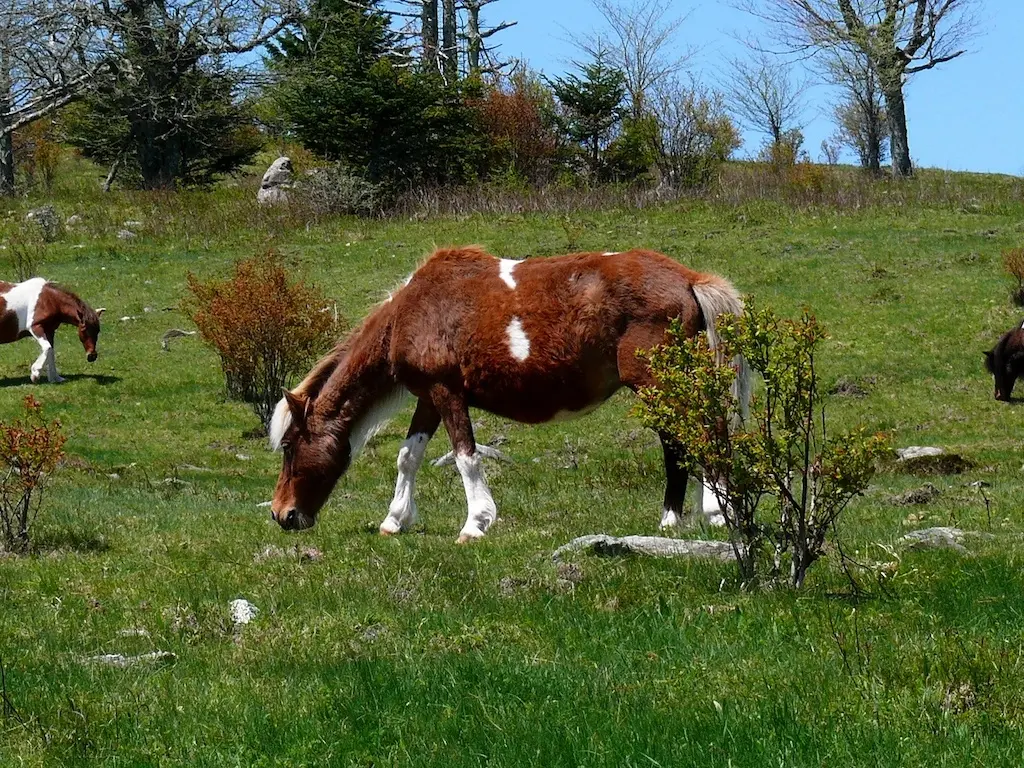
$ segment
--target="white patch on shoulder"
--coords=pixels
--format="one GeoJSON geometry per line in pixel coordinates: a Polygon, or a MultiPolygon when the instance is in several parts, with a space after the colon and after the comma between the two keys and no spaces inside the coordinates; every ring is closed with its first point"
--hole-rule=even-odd
{"type": "Polygon", "coordinates": [[[511,289],[515,289],[517,284],[513,276],[513,271],[520,261],[508,259],[500,259],[499,276],[506,285],[511,289]]]}
{"type": "Polygon", "coordinates": [[[268,434],[270,446],[272,451],[278,451],[281,447],[281,443],[285,434],[292,423],[292,415],[286,400],[283,397],[277,404],[273,413],[269,427],[268,434]]]}
{"type": "Polygon", "coordinates": [[[2,297],[6,303],[6,311],[13,311],[17,317],[19,333],[28,330],[32,324],[35,312],[35,308],[42,290],[47,281],[42,278],[32,278],[15,285],[2,297]]]}
{"type": "Polygon", "coordinates": [[[515,359],[521,362],[526,360],[530,353],[530,342],[523,328],[521,320],[517,317],[513,317],[506,330],[510,352],[515,359]]]}

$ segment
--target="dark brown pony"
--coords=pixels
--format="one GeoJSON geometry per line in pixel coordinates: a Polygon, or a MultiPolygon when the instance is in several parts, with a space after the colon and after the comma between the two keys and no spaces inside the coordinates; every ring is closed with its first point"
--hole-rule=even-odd
{"type": "MultiPolygon", "coordinates": [[[[392,535],[415,523],[414,480],[429,440],[442,422],[448,433],[467,495],[468,517],[458,540],[482,537],[496,517],[496,507],[484,479],[468,409],[473,406],[520,422],[539,423],[581,415],[599,406],[623,385],[635,390],[654,383],[647,366],[636,354],[664,342],[668,322],[678,317],[691,337],[705,329],[715,345],[714,319],[723,313],[738,313],[743,308],[735,289],[721,277],[695,272],[658,253],[641,250],[618,253],[583,253],[518,261],[498,259],[474,247],[437,251],[278,404],[269,430],[272,447],[284,449],[283,466],[271,505],[272,515],[285,530],[314,526],[317,514],[358,451],[410,393],[418,402],[399,456],[395,495],[379,531],[392,535]]],[[[666,479],[662,526],[673,526],[681,522],[687,478],[677,446],[662,434],[666,479]]],[[[744,403],[750,379],[741,360],[736,393],[744,403]]]]}
{"type": "Polygon", "coordinates": [[[1009,401],[1017,378],[1024,373],[1024,324],[1004,333],[991,350],[984,352],[986,369],[993,374],[995,387],[994,391],[995,399],[1003,401],[1009,401]]]}
{"type": "Polygon", "coordinates": [[[0,344],[6,344],[31,335],[43,350],[31,367],[31,380],[38,383],[45,365],[48,380],[52,383],[64,381],[57,373],[53,346],[56,329],[62,324],[75,325],[89,362],[95,361],[97,357],[96,346],[100,329],[100,316],[105,309],[94,310],[74,294],[41,278],[34,278],[15,284],[0,281],[0,344]]]}

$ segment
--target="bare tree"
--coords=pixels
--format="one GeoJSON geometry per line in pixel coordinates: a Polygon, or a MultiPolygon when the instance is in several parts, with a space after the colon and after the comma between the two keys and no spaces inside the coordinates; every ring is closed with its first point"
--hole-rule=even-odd
{"type": "Polygon", "coordinates": [[[979,0],[740,0],[740,6],[768,22],[779,42],[792,51],[814,52],[855,48],[862,52],[874,66],[885,101],[890,133],[890,148],[894,176],[910,176],[913,170],[909,148],[903,90],[908,77],[957,58],[966,52],[965,44],[975,33],[977,27],[973,12],[979,0]]]}
{"type": "Polygon", "coordinates": [[[486,28],[481,26],[480,9],[498,0],[462,0],[467,16],[466,33],[468,74],[477,75],[485,71],[496,72],[507,66],[507,62],[500,62],[494,54],[494,49],[488,46],[486,42],[492,36],[516,24],[515,20],[511,22],[503,21],[494,26],[486,28]]]}
{"type": "Polygon", "coordinates": [[[605,20],[607,31],[581,36],[570,34],[569,39],[577,47],[592,57],[600,50],[608,50],[607,63],[623,71],[630,102],[630,114],[634,119],[643,116],[652,86],[682,71],[694,53],[691,48],[679,50],[675,44],[678,31],[686,20],[686,15],[668,16],[669,4],[661,0],[590,0],[605,20]]]}
{"type": "Polygon", "coordinates": [[[0,196],[14,193],[15,175],[12,135],[20,128],[54,112],[78,96],[104,67],[104,60],[100,53],[98,32],[87,22],[88,3],[83,0],[3,0],[0,10],[0,196]]]}
{"type": "Polygon", "coordinates": [[[731,72],[725,86],[730,108],[740,123],[752,130],[766,134],[772,146],[780,146],[794,130],[799,131],[801,127],[800,119],[805,107],[804,98],[808,83],[806,79],[794,76],[791,63],[762,52],[755,52],[749,60],[736,59],[730,62],[731,72]]]}
{"type": "Polygon", "coordinates": [[[712,180],[719,167],[741,143],[738,131],[727,113],[721,95],[693,81],[685,83],[677,77],[670,77],[654,85],[648,102],[650,111],[658,121],[658,137],[656,143],[656,163],[663,181],[673,186],[688,187],[703,187],[712,180]]]}
{"type": "Polygon", "coordinates": [[[835,106],[834,115],[837,126],[836,137],[840,143],[853,149],[859,157],[862,167],[873,173],[879,173],[886,156],[886,145],[889,135],[887,115],[877,73],[869,58],[858,49],[850,51],[836,50],[825,55],[824,62],[824,74],[829,81],[839,87],[843,95],[842,101],[835,106]]]}

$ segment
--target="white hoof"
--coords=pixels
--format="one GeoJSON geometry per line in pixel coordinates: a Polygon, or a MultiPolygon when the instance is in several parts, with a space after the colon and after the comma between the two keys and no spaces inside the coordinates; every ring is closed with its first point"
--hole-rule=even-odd
{"type": "Polygon", "coordinates": [[[664,509],[659,528],[664,529],[675,529],[683,526],[683,517],[672,510],[664,509]]]}
{"type": "Polygon", "coordinates": [[[380,524],[379,531],[381,535],[388,536],[398,534],[402,532],[402,526],[396,521],[390,518],[387,518],[380,524]]]}

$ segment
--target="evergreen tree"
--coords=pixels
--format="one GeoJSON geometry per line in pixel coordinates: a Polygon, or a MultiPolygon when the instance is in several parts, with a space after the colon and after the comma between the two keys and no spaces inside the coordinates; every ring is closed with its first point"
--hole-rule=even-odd
{"type": "Polygon", "coordinates": [[[474,112],[465,105],[464,85],[445,85],[436,71],[411,70],[400,65],[396,52],[398,37],[390,30],[388,18],[375,0],[357,5],[345,0],[314,0],[301,32],[289,32],[279,37],[271,52],[269,65],[280,77],[270,97],[304,146],[330,159],[341,161],[374,180],[400,184],[459,181],[476,175],[483,154],[482,131],[474,112]]]}
{"type": "Polygon", "coordinates": [[[556,124],[566,137],[583,147],[591,175],[596,177],[600,169],[601,151],[610,138],[614,128],[620,123],[624,114],[622,104],[626,93],[624,76],[621,70],[608,66],[604,52],[598,51],[591,63],[578,65],[582,76],[574,74],[550,81],[551,87],[561,106],[560,112],[555,116],[556,124]]]}

